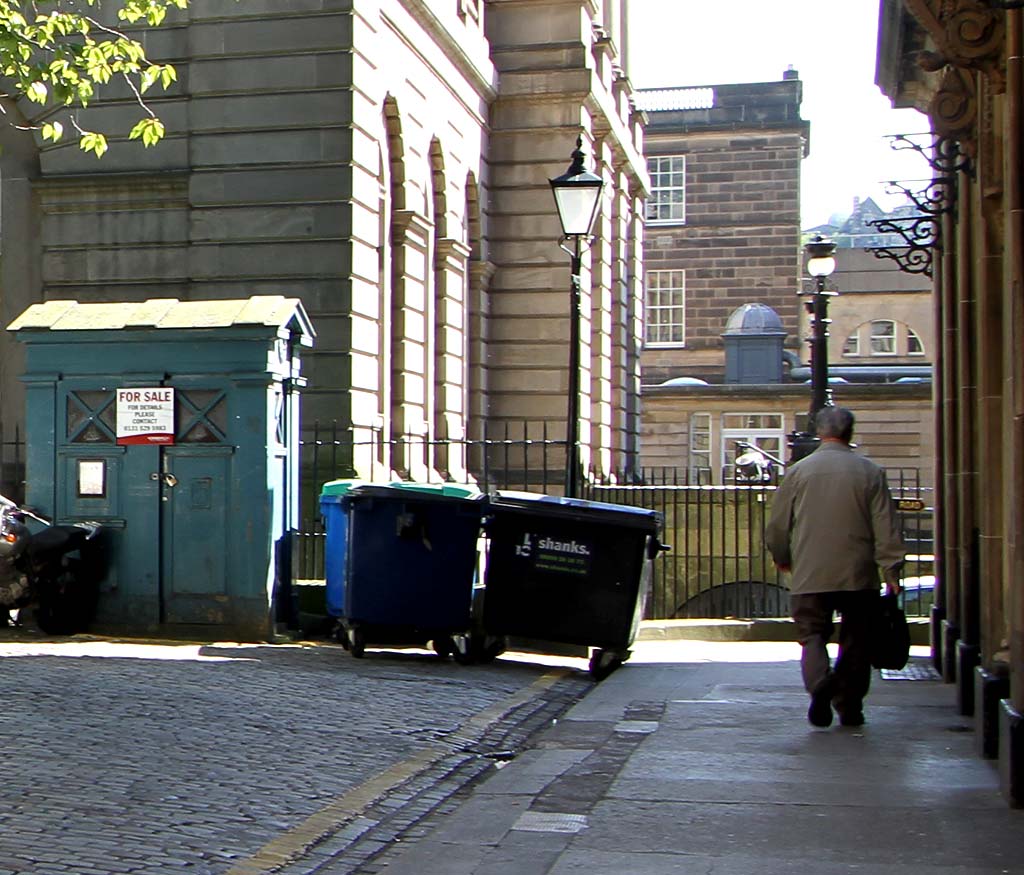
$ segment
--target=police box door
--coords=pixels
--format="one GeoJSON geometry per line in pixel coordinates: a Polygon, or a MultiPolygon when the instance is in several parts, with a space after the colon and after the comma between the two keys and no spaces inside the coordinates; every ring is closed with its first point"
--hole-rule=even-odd
{"type": "Polygon", "coordinates": [[[161,448],[161,482],[160,517],[162,622],[173,624],[225,624],[228,619],[227,545],[232,542],[227,531],[229,524],[227,486],[231,481],[232,446],[184,443],[161,448]]]}
{"type": "Polygon", "coordinates": [[[226,546],[228,539],[227,485],[230,481],[234,447],[228,443],[227,390],[168,385],[174,390],[171,433],[161,442],[124,438],[124,404],[119,407],[117,390],[74,386],[79,381],[67,381],[63,394],[65,398],[67,446],[62,447],[65,489],[57,513],[63,518],[95,516],[111,528],[116,542],[114,579],[116,586],[107,598],[123,604],[118,612],[145,623],[192,624],[222,623],[227,613],[226,546]],[[104,465],[103,485],[95,497],[82,496],[81,479],[72,466],[82,470],[83,462],[104,465]]]}
{"type": "Polygon", "coordinates": [[[160,467],[155,471],[159,494],[159,587],[161,622],[171,624],[221,624],[226,621],[228,610],[226,551],[229,542],[227,486],[230,482],[233,447],[228,442],[227,391],[222,388],[213,389],[188,385],[174,385],[174,443],[158,445],[160,467]]]}

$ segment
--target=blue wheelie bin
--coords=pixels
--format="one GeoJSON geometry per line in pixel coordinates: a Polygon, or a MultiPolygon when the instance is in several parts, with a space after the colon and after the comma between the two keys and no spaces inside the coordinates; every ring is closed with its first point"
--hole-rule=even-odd
{"type": "Polygon", "coordinates": [[[470,631],[474,578],[483,510],[482,494],[473,487],[443,486],[397,482],[386,485],[360,484],[345,490],[340,501],[345,517],[343,556],[334,556],[328,543],[328,567],[341,567],[340,586],[328,593],[329,603],[338,610],[341,639],[355,657],[362,657],[367,644],[423,646],[430,641],[440,656],[453,652],[453,637],[470,631]]]}
{"type": "Polygon", "coordinates": [[[648,594],[654,558],[662,547],[659,538],[661,519],[656,511],[614,504],[525,493],[499,492],[488,500],[486,530],[490,541],[483,607],[483,628],[492,635],[587,647],[590,653],[590,670],[595,679],[603,678],[629,657],[648,594]]]}
{"type": "Polygon", "coordinates": [[[321,516],[324,522],[326,537],[325,551],[326,609],[329,617],[340,618],[343,614],[343,606],[345,559],[348,548],[348,512],[345,497],[352,489],[365,484],[365,481],[356,479],[340,479],[325,483],[321,489],[320,500],[321,516]]]}

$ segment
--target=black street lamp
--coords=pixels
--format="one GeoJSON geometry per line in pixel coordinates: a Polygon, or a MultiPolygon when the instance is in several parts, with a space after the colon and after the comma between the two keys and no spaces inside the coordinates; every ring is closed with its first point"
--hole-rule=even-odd
{"type": "Polygon", "coordinates": [[[571,293],[569,378],[567,424],[567,447],[565,493],[566,497],[578,497],[579,477],[579,451],[580,337],[581,315],[581,253],[584,240],[589,241],[603,186],[602,178],[585,170],[582,137],[578,137],[571,164],[564,174],[549,180],[551,186],[563,232],[559,246],[571,256],[571,293]]]}
{"type": "Polygon", "coordinates": [[[808,341],[810,347],[812,395],[808,415],[808,432],[793,432],[790,440],[791,462],[799,461],[815,449],[819,442],[815,428],[815,416],[822,408],[833,405],[832,395],[828,380],[828,327],[831,321],[828,317],[828,300],[838,292],[826,290],[826,278],[832,274],[836,265],[834,255],[836,243],[818,234],[804,245],[804,249],[807,256],[806,269],[815,282],[811,300],[805,303],[805,308],[812,318],[812,334],[808,341]]]}

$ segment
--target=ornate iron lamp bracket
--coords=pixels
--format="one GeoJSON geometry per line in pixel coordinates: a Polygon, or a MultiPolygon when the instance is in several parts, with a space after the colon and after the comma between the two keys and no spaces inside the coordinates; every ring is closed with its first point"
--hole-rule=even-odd
{"type": "Polygon", "coordinates": [[[890,146],[897,151],[910,149],[924,157],[933,171],[934,177],[922,187],[915,190],[903,183],[892,181],[888,184],[888,193],[903,193],[918,212],[914,215],[879,219],[867,222],[879,232],[896,236],[900,241],[889,245],[868,248],[876,257],[894,260],[902,272],[933,276],[933,253],[941,246],[941,230],[940,217],[951,212],[955,205],[957,194],[957,175],[961,172],[973,173],[970,157],[962,153],[956,140],[930,133],[920,134],[903,134],[890,136],[890,146]]]}
{"type": "Polygon", "coordinates": [[[939,224],[935,216],[922,215],[903,219],[885,219],[875,220],[868,223],[882,233],[895,234],[901,238],[903,245],[876,247],[868,247],[876,258],[885,258],[895,260],[901,271],[914,274],[923,274],[931,278],[933,253],[939,242],[939,224]]]}

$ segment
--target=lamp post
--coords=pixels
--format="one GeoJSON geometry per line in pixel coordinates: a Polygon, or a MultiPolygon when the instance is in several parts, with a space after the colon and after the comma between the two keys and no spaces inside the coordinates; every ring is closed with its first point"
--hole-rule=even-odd
{"type": "Polygon", "coordinates": [[[808,341],[810,347],[812,395],[808,415],[808,432],[794,432],[791,436],[791,462],[798,461],[814,450],[819,442],[815,427],[815,416],[822,408],[833,405],[828,378],[828,327],[830,323],[828,316],[828,299],[836,295],[836,291],[828,291],[825,286],[826,278],[832,274],[836,265],[834,255],[836,243],[818,234],[803,246],[807,257],[806,268],[815,283],[811,301],[805,303],[806,310],[812,316],[812,334],[808,341]]]}
{"type": "Polygon", "coordinates": [[[589,241],[603,186],[602,178],[587,171],[584,166],[581,135],[577,141],[570,166],[564,174],[550,180],[563,235],[558,245],[571,256],[571,285],[569,381],[567,411],[567,443],[565,493],[566,497],[578,497],[579,475],[579,405],[580,381],[581,271],[581,255],[584,240],[589,241]]]}

